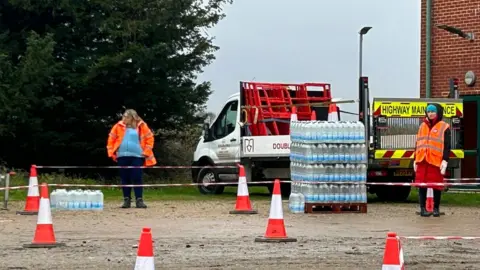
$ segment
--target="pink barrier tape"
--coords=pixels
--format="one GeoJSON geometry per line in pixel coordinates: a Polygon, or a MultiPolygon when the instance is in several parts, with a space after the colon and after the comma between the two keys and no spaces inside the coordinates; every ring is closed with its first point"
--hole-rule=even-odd
{"type": "MultiPolygon", "coordinates": [[[[132,185],[112,185],[90,184],[48,184],[49,187],[99,187],[110,188],[133,187],[172,187],[193,186],[197,186],[202,185],[206,186],[223,185],[238,185],[238,182],[221,182],[219,183],[212,183],[208,184],[202,183],[183,183],[161,184],[154,184],[132,185]]],[[[28,189],[30,186],[16,186],[12,187],[4,188],[6,187],[0,187],[0,190],[13,189],[28,189]]],[[[275,181],[256,181],[254,182],[250,182],[250,184],[271,184],[275,181]]],[[[282,183],[289,183],[292,181],[279,181],[282,183]]],[[[41,184],[36,185],[32,185],[32,187],[41,186],[41,184]]]]}
{"type": "Polygon", "coordinates": [[[480,181],[480,178],[444,178],[445,181],[480,181]]]}
{"type": "Polygon", "coordinates": [[[409,183],[389,182],[369,182],[371,183],[366,183],[366,185],[376,185],[397,186],[405,186],[424,187],[433,187],[454,186],[480,186],[480,183],[409,183]]]}
{"type": "Polygon", "coordinates": [[[456,179],[450,178],[444,178],[445,181],[457,182],[466,181],[480,181],[480,178],[454,178],[456,179]]]}
{"type": "MultiPolygon", "coordinates": [[[[166,169],[192,169],[196,168],[199,169],[206,168],[219,169],[234,168],[238,168],[240,164],[236,166],[61,166],[51,165],[53,166],[45,165],[32,165],[39,169],[109,169],[132,168],[137,168],[166,169]]],[[[455,182],[466,181],[480,181],[480,178],[445,178],[445,181],[451,181],[455,182]]]]}
{"type": "Polygon", "coordinates": [[[208,168],[215,168],[219,169],[228,168],[238,168],[238,166],[54,166],[36,165],[38,166],[34,166],[38,169],[100,169],[105,168],[109,169],[130,168],[142,168],[163,169],[177,169],[208,168]]]}
{"type": "MultiPolygon", "coordinates": [[[[430,187],[455,186],[480,186],[480,183],[404,183],[372,182],[368,183],[350,182],[309,182],[295,181],[295,183],[319,184],[352,185],[375,185],[398,186],[430,187]]],[[[227,185],[238,185],[238,182],[219,182],[217,183],[181,183],[159,184],[128,185],[112,185],[90,184],[48,184],[48,186],[65,187],[169,187],[192,186],[198,186],[202,185],[204,186],[227,185]]],[[[255,181],[253,182],[248,182],[248,184],[271,184],[275,181],[255,181]]],[[[0,190],[11,189],[19,189],[28,188],[28,186],[16,186],[7,188],[3,187],[0,190]]],[[[288,180],[281,180],[280,183],[292,183],[292,181],[288,180]]],[[[35,186],[41,186],[40,185],[32,185],[35,186]]]]}
{"type": "MultiPolygon", "coordinates": [[[[28,186],[13,186],[11,187],[0,187],[0,190],[12,190],[27,189],[30,187],[28,186]]],[[[38,185],[34,185],[32,186],[36,186],[38,185]]],[[[38,186],[40,186],[39,184],[38,186]]]]}
{"type": "Polygon", "coordinates": [[[468,236],[399,236],[400,239],[407,239],[426,240],[480,240],[480,237],[468,236]]]}

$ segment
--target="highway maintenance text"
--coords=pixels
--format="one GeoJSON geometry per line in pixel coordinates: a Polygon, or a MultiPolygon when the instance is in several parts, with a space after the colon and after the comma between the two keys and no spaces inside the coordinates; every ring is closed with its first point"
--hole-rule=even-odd
{"type": "MultiPolygon", "coordinates": [[[[427,104],[426,103],[408,104],[400,104],[381,104],[381,115],[388,116],[421,116],[425,115],[425,112],[427,104]]],[[[451,117],[456,115],[456,106],[453,104],[441,104],[444,109],[444,117],[451,117]]]]}

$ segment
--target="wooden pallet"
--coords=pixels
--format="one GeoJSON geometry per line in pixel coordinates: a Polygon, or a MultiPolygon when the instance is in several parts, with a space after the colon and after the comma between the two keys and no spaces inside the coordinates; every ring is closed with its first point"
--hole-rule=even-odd
{"type": "Polygon", "coordinates": [[[367,213],[367,203],[305,203],[305,213],[360,213],[367,213]]]}

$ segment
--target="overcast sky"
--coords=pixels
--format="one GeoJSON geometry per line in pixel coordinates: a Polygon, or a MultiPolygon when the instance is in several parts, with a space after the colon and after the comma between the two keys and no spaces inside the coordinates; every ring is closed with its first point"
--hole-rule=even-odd
{"type": "MultiPolygon", "coordinates": [[[[200,75],[199,80],[209,80],[212,84],[213,92],[208,103],[208,110],[218,114],[228,97],[239,90],[239,81],[285,82],[290,83],[319,82],[327,82],[332,84],[332,93],[335,98],[358,99],[357,91],[359,40],[358,32],[364,25],[373,27],[364,38],[364,53],[363,74],[369,77],[371,97],[401,97],[414,98],[419,97],[420,67],[420,0],[403,0],[399,1],[387,0],[338,0],[334,1],[318,0],[236,0],[226,8],[226,18],[208,33],[216,37],[215,44],[221,47],[216,54],[217,59],[200,75]]],[[[341,104],[341,110],[357,112],[357,105],[341,104]]],[[[342,114],[343,119],[355,120],[342,114]]]]}

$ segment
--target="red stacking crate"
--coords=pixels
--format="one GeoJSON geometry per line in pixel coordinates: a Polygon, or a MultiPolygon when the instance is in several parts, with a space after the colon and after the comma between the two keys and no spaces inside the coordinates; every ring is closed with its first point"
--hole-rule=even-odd
{"type": "Polygon", "coordinates": [[[273,83],[247,82],[241,82],[241,93],[243,96],[245,108],[247,115],[249,129],[252,136],[285,135],[289,135],[289,125],[292,105],[297,108],[297,116],[299,120],[309,120],[312,112],[311,103],[326,102],[331,101],[330,84],[324,83],[311,83],[295,84],[273,83]]]}

